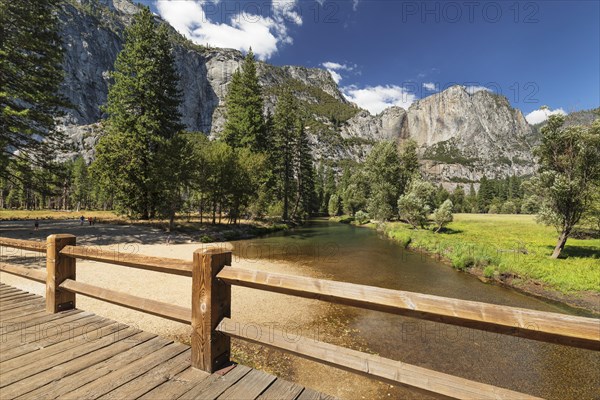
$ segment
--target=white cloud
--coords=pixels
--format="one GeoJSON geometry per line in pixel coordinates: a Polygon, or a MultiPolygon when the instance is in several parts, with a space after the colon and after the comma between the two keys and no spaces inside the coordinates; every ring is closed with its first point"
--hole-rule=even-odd
{"type": "Polygon", "coordinates": [[[278,49],[281,44],[291,44],[293,40],[288,31],[288,24],[302,25],[302,19],[296,10],[297,0],[281,1],[272,2],[270,16],[266,17],[242,11],[232,16],[227,23],[212,22],[207,16],[203,7],[207,2],[196,0],[183,1],[158,0],[155,4],[161,16],[179,32],[197,44],[246,50],[251,47],[258,58],[265,60],[271,57],[278,49]]]}
{"type": "Polygon", "coordinates": [[[430,91],[438,91],[437,86],[436,84],[431,82],[426,82],[428,83],[423,83],[423,87],[427,90],[430,91]]]}
{"type": "Polygon", "coordinates": [[[357,11],[358,6],[359,2],[359,0],[353,0],[352,4],[353,10],[353,11],[357,11]]]}
{"type": "Polygon", "coordinates": [[[473,94],[480,91],[486,91],[491,92],[491,89],[488,88],[484,86],[467,86],[465,87],[466,91],[470,94],[473,94]]]}
{"type": "Polygon", "coordinates": [[[326,68],[331,75],[336,84],[340,82],[342,79],[342,75],[337,71],[352,71],[355,67],[344,64],[329,61],[321,64],[324,68],[326,68]]]}
{"type": "Polygon", "coordinates": [[[557,115],[555,114],[563,115],[567,115],[563,108],[559,108],[554,110],[545,109],[541,109],[535,110],[526,115],[525,117],[528,123],[533,125],[538,124],[547,120],[550,115],[557,115]]]}
{"type": "Polygon", "coordinates": [[[372,114],[377,114],[391,106],[398,106],[406,109],[417,99],[415,95],[402,87],[394,85],[387,85],[383,86],[379,85],[374,87],[359,88],[355,86],[351,86],[343,88],[343,93],[348,100],[354,102],[360,107],[366,109],[372,114]]]}

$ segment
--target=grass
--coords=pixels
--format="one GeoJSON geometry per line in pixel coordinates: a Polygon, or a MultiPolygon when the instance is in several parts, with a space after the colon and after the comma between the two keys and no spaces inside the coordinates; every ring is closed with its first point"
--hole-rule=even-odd
{"type": "Polygon", "coordinates": [[[526,280],[533,280],[564,293],[584,291],[600,292],[600,239],[581,240],[569,238],[559,260],[549,258],[556,243],[557,233],[552,227],[547,227],[536,223],[533,216],[523,215],[456,214],[452,223],[441,233],[436,234],[431,230],[412,230],[409,225],[399,222],[387,223],[379,226],[390,238],[399,241],[401,245],[439,255],[449,260],[455,268],[464,269],[475,267],[483,269],[485,276],[490,277],[495,275],[510,274],[526,280]]]}

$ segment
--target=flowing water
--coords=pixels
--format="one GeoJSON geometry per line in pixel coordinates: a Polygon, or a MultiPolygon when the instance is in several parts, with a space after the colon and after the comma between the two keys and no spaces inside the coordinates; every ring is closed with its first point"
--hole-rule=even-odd
{"type": "MultiPolygon", "coordinates": [[[[600,399],[600,353],[555,345],[372,311],[360,310],[349,307],[339,307],[337,318],[346,321],[358,341],[366,345],[366,350],[388,358],[450,374],[551,399],[600,399]]],[[[474,276],[456,271],[432,258],[408,251],[372,230],[339,223],[317,220],[303,227],[262,238],[237,242],[233,256],[260,260],[266,259],[291,263],[305,271],[305,275],[380,287],[553,312],[576,314],[576,310],[557,304],[552,304],[507,288],[483,283],[474,276]]],[[[392,396],[400,398],[416,396],[407,389],[393,389],[392,396]]]]}

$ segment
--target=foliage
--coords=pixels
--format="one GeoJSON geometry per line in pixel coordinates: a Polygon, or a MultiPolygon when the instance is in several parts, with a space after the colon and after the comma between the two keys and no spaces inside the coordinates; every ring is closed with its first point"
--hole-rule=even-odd
{"type": "MultiPolygon", "coordinates": [[[[64,135],[55,129],[55,117],[60,116],[60,107],[68,105],[58,94],[59,84],[63,81],[61,40],[58,34],[59,26],[57,12],[60,2],[56,0],[43,0],[31,2],[23,1],[0,0],[0,35],[2,44],[0,53],[0,177],[16,183],[20,174],[36,174],[42,170],[48,171],[54,167],[53,159],[57,151],[64,148],[63,143],[64,135]]],[[[40,189],[38,185],[43,177],[38,177],[28,183],[40,189]]]]}
{"type": "Polygon", "coordinates": [[[554,115],[549,118],[547,125],[541,129],[542,134],[541,143],[536,152],[540,166],[539,175],[535,180],[534,186],[539,196],[545,200],[538,218],[545,223],[556,227],[559,233],[558,241],[552,254],[552,258],[558,258],[566,243],[574,227],[581,219],[592,202],[592,196],[600,190],[600,119],[596,120],[590,127],[577,126],[563,127],[565,117],[554,115]]]}
{"type": "Polygon", "coordinates": [[[397,207],[396,203],[401,192],[402,168],[400,162],[400,158],[395,143],[391,142],[381,142],[372,149],[365,162],[364,167],[365,178],[369,183],[369,192],[367,198],[367,209],[369,213],[374,219],[382,221],[388,220],[397,214],[397,207]]]}
{"type": "Polygon", "coordinates": [[[407,193],[401,196],[398,200],[398,206],[400,217],[406,220],[413,228],[422,227],[427,224],[427,217],[430,212],[433,201],[435,190],[434,186],[430,183],[425,181],[414,179],[410,186],[407,193]]]}
{"type": "Polygon", "coordinates": [[[369,214],[361,210],[359,210],[355,215],[355,221],[356,221],[358,225],[363,225],[369,222],[370,221],[370,217],[369,214]]]}
{"type": "Polygon", "coordinates": [[[435,210],[432,215],[433,220],[437,227],[435,232],[439,232],[444,226],[453,220],[453,216],[452,212],[453,208],[453,204],[451,200],[447,199],[440,206],[440,207],[435,210]]]}
{"type": "Polygon", "coordinates": [[[450,235],[440,235],[428,230],[414,230],[410,225],[398,222],[386,223],[383,228],[387,236],[394,239],[401,238],[403,246],[408,239],[411,248],[423,250],[448,259],[457,267],[475,266],[482,267],[492,266],[500,274],[508,274],[517,276],[524,280],[535,281],[562,292],[585,291],[592,291],[600,293],[600,283],[598,267],[600,260],[600,239],[570,239],[571,246],[564,249],[567,258],[559,260],[547,258],[548,250],[554,248],[553,228],[536,224],[534,216],[524,215],[457,214],[448,226],[454,233],[450,235]]]}
{"type": "Polygon", "coordinates": [[[251,48],[241,66],[233,75],[228,91],[226,101],[226,121],[220,138],[234,148],[249,146],[254,151],[266,151],[269,147],[263,112],[263,100],[256,69],[254,55],[251,48]]]}
{"type": "Polygon", "coordinates": [[[334,194],[330,196],[328,207],[328,212],[329,216],[338,216],[340,213],[340,200],[337,194],[334,194]]]}
{"type": "Polygon", "coordinates": [[[156,26],[151,11],[145,6],[134,18],[132,25],[126,29],[124,49],[118,55],[112,75],[114,82],[109,89],[108,102],[104,109],[108,114],[106,133],[100,140],[96,149],[97,157],[93,166],[93,172],[114,195],[116,209],[137,218],[147,219],[159,215],[173,215],[179,207],[178,203],[180,186],[188,169],[182,155],[187,154],[184,150],[185,143],[178,134],[182,128],[178,110],[179,102],[178,79],[165,25],[156,26]]]}

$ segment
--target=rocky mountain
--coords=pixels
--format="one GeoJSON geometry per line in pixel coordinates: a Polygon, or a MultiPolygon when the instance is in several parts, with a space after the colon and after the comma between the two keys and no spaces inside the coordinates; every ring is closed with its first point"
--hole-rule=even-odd
{"type": "MultiPolygon", "coordinates": [[[[265,107],[272,111],[277,101],[277,89],[284,84],[290,86],[306,112],[312,116],[308,126],[316,157],[335,163],[341,159],[363,160],[374,143],[383,140],[415,140],[418,145],[425,173],[446,184],[479,180],[485,173],[488,177],[531,174],[534,169],[530,146],[532,131],[520,111],[512,108],[506,98],[484,91],[469,94],[464,87],[456,86],[418,101],[405,110],[399,107],[391,107],[374,116],[346,100],[329,73],[323,69],[292,66],[275,66],[260,62],[258,70],[266,101],[265,107]]],[[[106,102],[109,83],[109,73],[122,46],[124,29],[139,8],[129,0],[67,0],[60,15],[63,26],[61,34],[65,48],[65,78],[62,91],[74,107],[68,110],[61,124],[77,148],[72,155],[82,153],[88,160],[93,158],[93,150],[101,129],[99,122],[103,116],[100,106],[106,102]]],[[[172,39],[183,96],[181,110],[186,129],[217,137],[224,123],[224,101],[232,74],[239,66],[243,56],[238,50],[202,47],[194,44],[172,30],[172,39]]]]}

